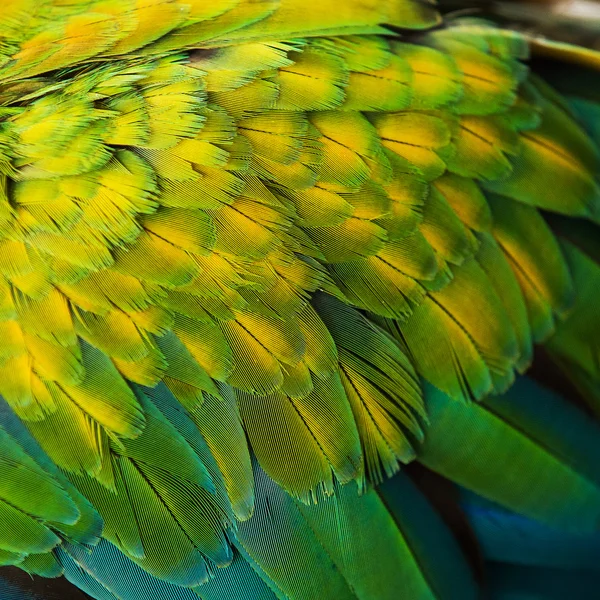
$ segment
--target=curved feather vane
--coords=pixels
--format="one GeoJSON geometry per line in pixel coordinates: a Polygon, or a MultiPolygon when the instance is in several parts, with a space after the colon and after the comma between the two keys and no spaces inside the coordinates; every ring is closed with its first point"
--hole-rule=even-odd
{"type": "Polygon", "coordinates": [[[597,414],[600,397],[600,376],[599,365],[600,349],[596,332],[598,325],[598,317],[592,307],[597,295],[600,284],[600,267],[597,261],[600,257],[593,249],[596,244],[595,231],[591,232],[594,237],[589,237],[591,233],[584,228],[576,227],[574,231],[569,232],[568,227],[564,233],[569,237],[562,240],[561,245],[572,273],[577,293],[576,305],[565,321],[558,326],[556,333],[545,345],[553,360],[569,378],[581,393],[589,407],[597,414]],[[566,239],[576,240],[578,247],[566,239]]]}
{"type": "Polygon", "coordinates": [[[323,499],[313,507],[294,501],[263,472],[257,469],[255,473],[257,484],[257,514],[239,527],[235,543],[236,548],[232,564],[225,569],[219,569],[209,583],[191,589],[178,587],[153,578],[130,561],[113,546],[104,540],[90,553],[68,545],[59,551],[59,558],[67,577],[83,589],[102,599],[120,597],[143,599],[151,595],[187,600],[199,597],[207,600],[224,597],[233,598],[310,598],[317,594],[339,598],[395,598],[397,589],[407,589],[418,598],[476,598],[476,589],[473,578],[458,546],[441,520],[406,476],[401,476],[360,497],[348,486],[337,490],[336,496],[323,499]],[[374,541],[363,517],[369,514],[369,523],[376,523],[387,538],[374,541]],[[420,535],[431,535],[438,542],[428,549],[417,546],[420,535]],[[437,570],[434,562],[445,553],[452,557],[447,569],[437,570]],[[298,576],[298,564],[310,569],[313,576],[308,580],[298,576]],[[108,565],[117,565],[127,576],[115,576],[108,565]],[[277,540],[276,552],[271,551],[273,540],[277,540]]]}
{"type": "Polygon", "coordinates": [[[570,533],[560,529],[551,527],[507,510],[470,492],[461,489],[461,503],[476,534],[485,558],[489,561],[548,568],[598,570],[598,565],[595,558],[600,540],[596,532],[590,534],[570,533]]]}
{"type": "Polygon", "coordinates": [[[547,341],[550,353],[573,374],[580,389],[598,391],[597,348],[588,340],[599,256],[575,246],[545,212],[597,222],[600,214],[599,165],[594,108],[569,103],[527,68],[528,39],[476,19],[443,20],[430,0],[326,0],[308,5],[299,0],[10,0],[0,20],[0,434],[0,564],[16,565],[32,574],[67,577],[94,598],[360,598],[475,599],[478,589],[452,534],[399,469],[414,459],[513,511],[566,529],[589,530],[598,525],[597,432],[572,406],[515,377],[532,363],[534,342],[547,341]]]}
{"type": "Polygon", "coordinates": [[[588,421],[582,412],[524,377],[503,396],[489,398],[482,404],[459,404],[433,388],[428,388],[427,398],[432,422],[418,459],[425,465],[482,496],[516,512],[563,530],[584,533],[596,532],[600,516],[597,498],[600,493],[598,463],[594,458],[600,450],[598,425],[588,421]],[[490,461],[512,461],[511,468],[499,473],[492,470],[490,461]],[[538,409],[540,400],[545,408],[542,415],[538,409]]]}

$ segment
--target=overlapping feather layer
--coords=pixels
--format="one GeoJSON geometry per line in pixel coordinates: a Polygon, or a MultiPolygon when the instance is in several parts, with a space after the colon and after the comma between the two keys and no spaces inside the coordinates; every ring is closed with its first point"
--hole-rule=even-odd
{"type": "MultiPolygon", "coordinates": [[[[561,247],[538,209],[597,220],[600,214],[597,149],[558,96],[524,67],[528,44],[518,36],[469,19],[408,37],[384,35],[383,24],[422,31],[439,22],[433,7],[421,1],[319,3],[309,8],[297,0],[38,2],[12,0],[3,14],[0,30],[0,390],[4,400],[0,465],[19,465],[18,474],[0,484],[0,517],[23,533],[18,540],[0,531],[2,562],[49,575],[64,569],[96,598],[139,597],[113,595],[89,556],[104,556],[158,585],[177,585],[182,598],[210,596],[214,580],[234,591],[237,577],[257,586],[256,597],[316,597],[293,576],[292,558],[337,573],[327,597],[387,598],[397,588],[368,579],[376,564],[421,599],[438,593],[421,563],[391,575],[407,543],[387,493],[370,490],[416,456],[424,439],[423,461],[444,471],[450,450],[428,440],[428,417],[434,433],[446,422],[436,403],[429,418],[420,382],[423,378],[454,399],[467,402],[506,391],[531,362],[533,342],[545,341],[573,305],[576,250],[561,247]],[[396,553],[387,564],[357,545],[359,522],[342,523],[357,511],[370,511],[396,553]],[[285,536],[292,536],[278,563],[267,551],[274,539],[285,549],[285,536]],[[83,550],[104,538],[92,555],[83,550]]],[[[600,489],[538,450],[548,478],[560,472],[577,493],[591,523],[600,517],[591,506],[600,489]]],[[[476,413],[458,403],[446,431],[476,413]]],[[[447,587],[463,599],[475,593],[466,570],[460,588],[447,587]]],[[[563,507],[553,506],[546,515],[560,522],[563,507]]],[[[483,433],[497,422],[480,417],[483,433]]]]}

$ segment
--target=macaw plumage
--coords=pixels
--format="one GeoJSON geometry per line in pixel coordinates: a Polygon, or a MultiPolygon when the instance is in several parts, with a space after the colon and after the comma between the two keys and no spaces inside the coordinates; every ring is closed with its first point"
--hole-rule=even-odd
{"type": "MultiPolygon", "coordinates": [[[[587,568],[600,521],[600,427],[583,409],[525,377],[538,344],[600,416],[600,325],[596,305],[600,284],[599,106],[592,95],[547,82],[528,66],[529,38],[479,19],[441,17],[430,0],[28,0],[9,0],[0,17],[0,562],[51,579],[62,575],[95,600],[346,600],[476,600],[482,584],[454,530],[402,467],[415,461],[457,485],[456,496],[488,562],[499,599],[556,567],[587,568]],[[510,548],[521,536],[562,547],[562,554],[531,550],[511,559],[510,548]]],[[[546,42],[556,56],[600,66],[595,52],[546,42]]],[[[14,582],[0,593],[12,597],[14,582]]]]}

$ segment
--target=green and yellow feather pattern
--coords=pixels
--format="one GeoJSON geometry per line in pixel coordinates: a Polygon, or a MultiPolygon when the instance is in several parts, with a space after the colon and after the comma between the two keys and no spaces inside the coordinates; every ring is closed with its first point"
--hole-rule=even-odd
{"type": "Polygon", "coordinates": [[[322,0],[308,5],[304,0],[9,0],[0,18],[0,396],[0,563],[50,577],[65,574],[82,589],[99,600],[327,598],[468,600],[477,596],[475,579],[444,522],[404,474],[387,480],[413,459],[508,509],[556,527],[594,532],[600,522],[600,439],[595,426],[556,396],[544,402],[537,417],[529,382],[510,387],[532,362],[534,344],[549,341],[549,351],[600,404],[597,338],[586,331],[592,299],[600,287],[599,258],[550,227],[542,211],[557,212],[566,223],[600,222],[599,151],[592,133],[573,107],[527,68],[528,44],[523,36],[471,18],[442,22],[428,0],[322,0]]]}

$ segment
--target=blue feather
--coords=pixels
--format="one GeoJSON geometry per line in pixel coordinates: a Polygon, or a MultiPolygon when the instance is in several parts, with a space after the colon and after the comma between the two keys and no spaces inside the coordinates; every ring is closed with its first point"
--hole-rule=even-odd
{"type": "Polygon", "coordinates": [[[461,493],[461,505],[478,540],[486,560],[543,567],[600,569],[600,533],[592,534],[579,534],[557,529],[515,513],[463,489],[461,493]]]}

